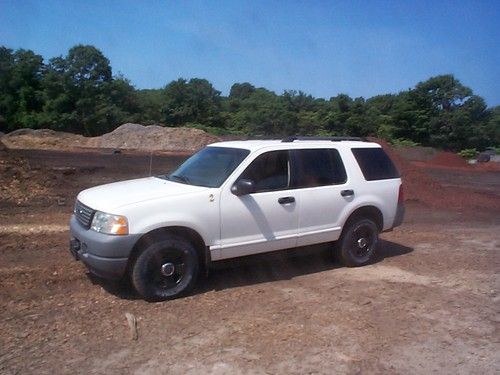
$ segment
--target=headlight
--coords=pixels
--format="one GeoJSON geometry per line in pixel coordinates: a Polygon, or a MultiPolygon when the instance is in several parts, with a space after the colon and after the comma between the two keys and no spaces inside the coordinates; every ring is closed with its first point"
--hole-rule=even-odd
{"type": "Polygon", "coordinates": [[[91,229],[97,232],[108,234],[119,235],[124,235],[128,234],[128,222],[126,217],[118,215],[108,214],[103,212],[97,211],[94,216],[91,225],[91,229]]]}

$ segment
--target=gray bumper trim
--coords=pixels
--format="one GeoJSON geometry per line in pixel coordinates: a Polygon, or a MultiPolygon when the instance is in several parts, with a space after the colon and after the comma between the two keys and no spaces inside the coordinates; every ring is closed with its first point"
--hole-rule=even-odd
{"type": "Polygon", "coordinates": [[[128,258],[104,258],[96,256],[87,253],[85,254],[79,255],[79,259],[85,264],[92,273],[100,277],[108,279],[118,279],[122,278],[125,274],[126,269],[128,261],[128,258]]]}
{"type": "Polygon", "coordinates": [[[99,233],[86,229],[80,225],[73,214],[70,220],[70,230],[72,238],[72,247],[70,250],[75,257],[85,263],[91,272],[101,277],[118,279],[123,276],[125,272],[129,256],[135,244],[141,235],[137,234],[121,236],[116,236],[99,233]],[[75,248],[75,244],[79,245],[75,248]]]}

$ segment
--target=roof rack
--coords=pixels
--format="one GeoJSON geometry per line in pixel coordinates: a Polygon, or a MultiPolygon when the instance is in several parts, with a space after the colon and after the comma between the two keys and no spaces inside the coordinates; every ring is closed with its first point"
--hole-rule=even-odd
{"type": "Polygon", "coordinates": [[[290,136],[282,139],[281,142],[286,143],[293,142],[297,140],[302,141],[302,140],[307,141],[329,141],[333,142],[346,141],[366,141],[365,138],[360,137],[338,136],[327,137],[305,136],[290,136]]]}

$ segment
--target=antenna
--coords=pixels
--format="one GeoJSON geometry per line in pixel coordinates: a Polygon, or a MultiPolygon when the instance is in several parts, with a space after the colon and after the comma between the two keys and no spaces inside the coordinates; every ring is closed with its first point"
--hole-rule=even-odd
{"type": "Polygon", "coordinates": [[[150,154],[149,170],[149,176],[153,175],[152,174],[152,165],[153,153],[151,149],[150,154]]]}

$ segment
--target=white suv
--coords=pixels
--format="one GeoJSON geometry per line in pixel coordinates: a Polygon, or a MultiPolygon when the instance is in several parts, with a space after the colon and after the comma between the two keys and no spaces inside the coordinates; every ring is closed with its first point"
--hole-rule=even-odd
{"type": "Polygon", "coordinates": [[[193,155],[171,174],[107,184],[82,191],[78,196],[70,223],[72,237],[70,247],[72,254],[86,264],[90,271],[101,277],[118,279],[128,277],[139,294],[147,300],[164,300],[187,293],[194,285],[200,269],[214,261],[289,248],[331,242],[345,264],[349,266],[361,266],[372,261],[378,242],[378,234],[401,224],[404,214],[401,179],[391,160],[378,144],[348,137],[312,138],[291,137],[281,140],[264,140],[223,142],[210,145],[193,155]]]}

